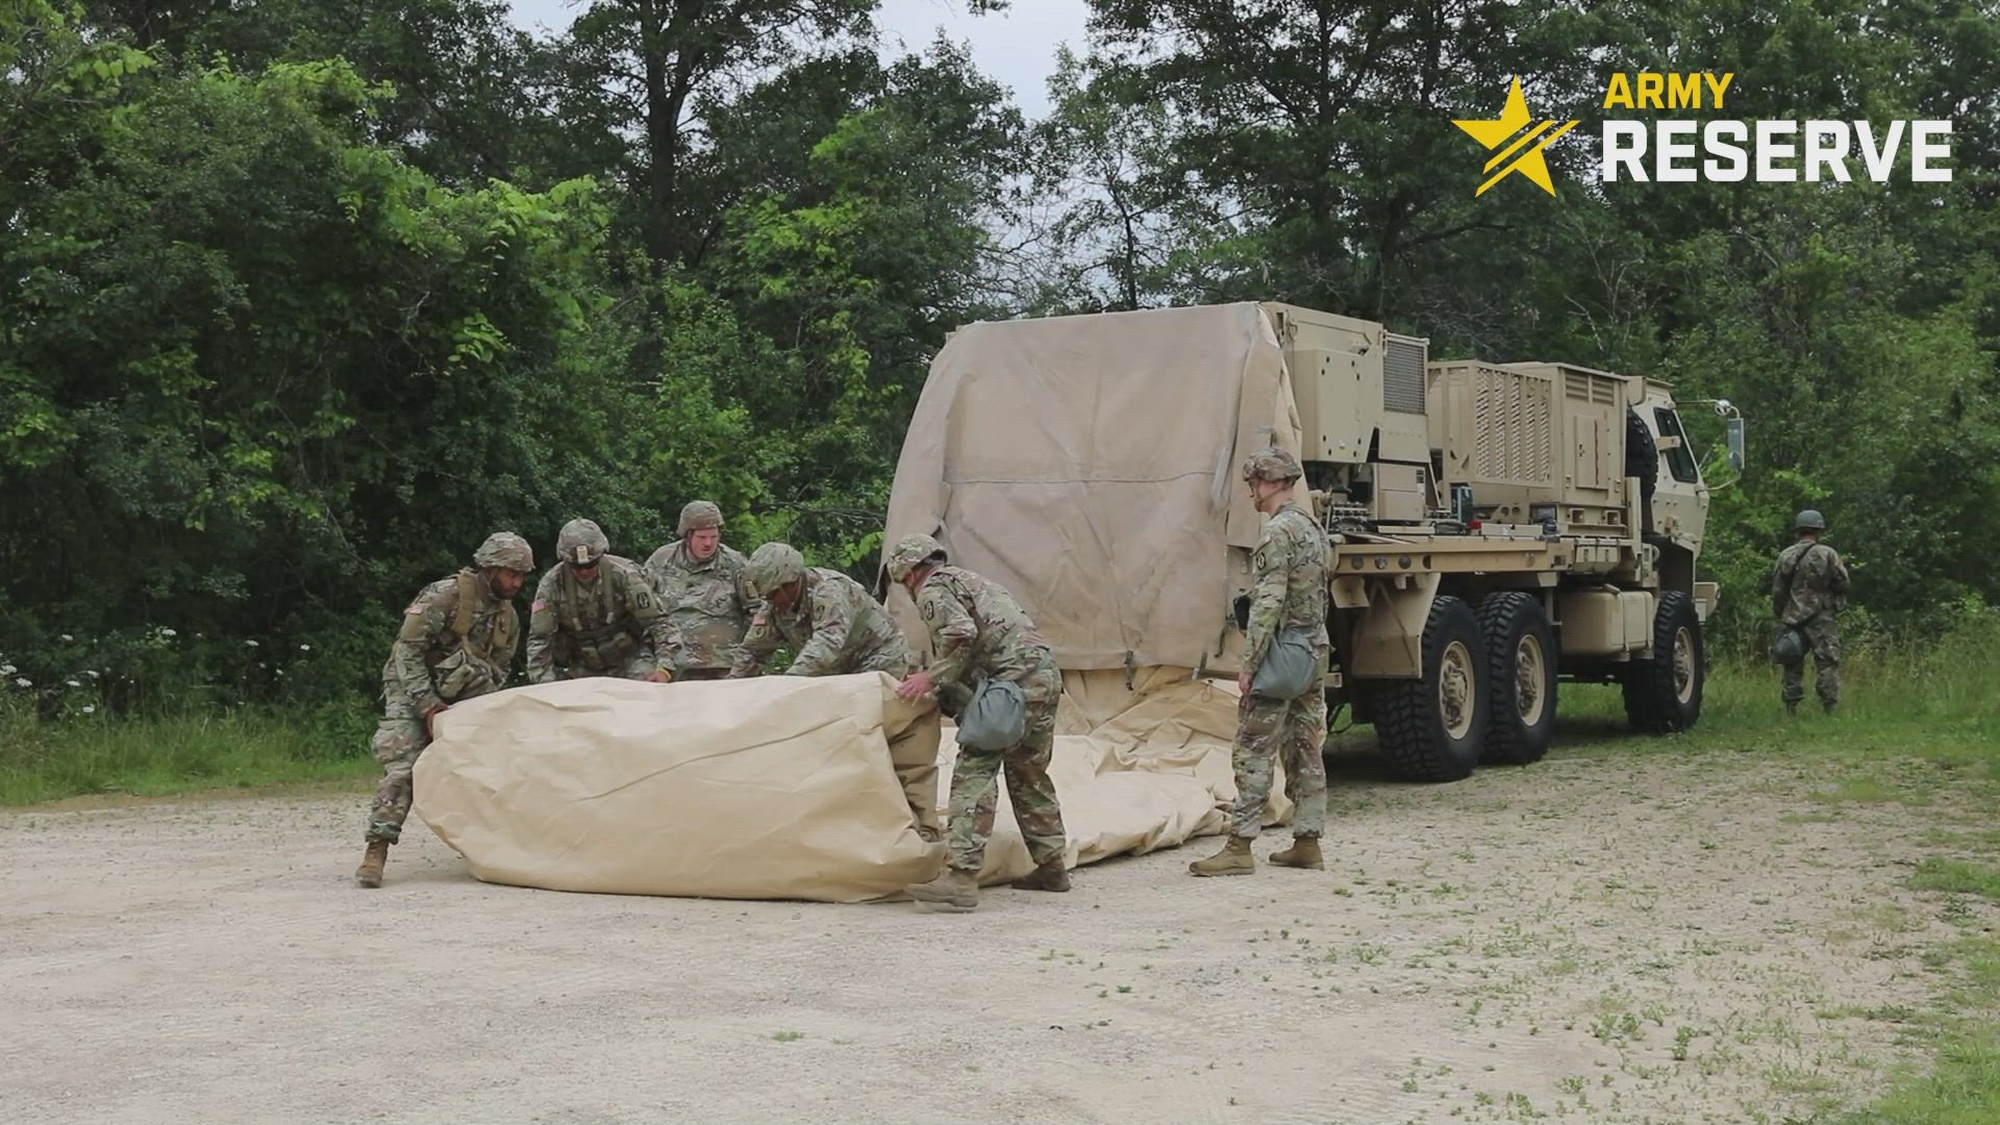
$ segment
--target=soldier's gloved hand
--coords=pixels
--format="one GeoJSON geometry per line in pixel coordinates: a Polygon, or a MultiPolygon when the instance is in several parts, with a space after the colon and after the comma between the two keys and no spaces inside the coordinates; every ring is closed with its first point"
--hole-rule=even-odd
{"type": "Polygon", "coordinates": [[[436,716],[449,709],[449,704],[439,703],[425,712],[423,717],[428,735],[434,740],[436,738],[435,725],[436,716]]]}

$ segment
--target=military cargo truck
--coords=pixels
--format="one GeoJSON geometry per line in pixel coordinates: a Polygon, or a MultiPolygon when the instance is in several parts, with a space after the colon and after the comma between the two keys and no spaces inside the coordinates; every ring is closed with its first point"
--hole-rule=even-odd
{"type": "Polygon", "coordinates": [[[1667,385],[1559,362],[1430,361],[1427,342],[1375,324],[1278,302],[1244,304],[982,323],[955,332],[934,363],[899,463],[886,534],[935,533],[962,562],[1009,585],[1049,637],[1066,672],[1172,665],[1223,678],[1237,672],[1259,516],[1248,505],[1236,468],[1251,450],[1275,443],[1300,455],[1314,510],[1329,532],[1331,665],[1324,672],[1328,699],[1375,728],[1382,753],[1404,778],[1455,781],[1484,763],[1531,763],[1549,750],[1562,681],[1620,684],[1631,725],[1647,733],[1689,729],[1700,717],[1705,669],[1703,630],[1718,588],[1696,577],[1709,496],[1667,385]]]}
{"type": "Polygon", "coordinates": [[[1374,723],[1382,749],[1403,776],[1427,780],[1462,779],[1480,762],[1531,763],[1549,750],[1561,680],[1618,684],[1631,725],[1648,733],[1688,729],[1700,716],[1705,668],[1703,625],[1717,601],[1717,585],[1696,579],[1709,496],[1668,387],[1658,381],[1554,362],[1429,362],[1426,340],[1388,332],[1383,326],[1283,304],[1264,305],[1285,353],[1300,416],[1306,481],[1333,542],[1331,631],[1337,655],[1329,675],[1331,698],[1352,704],[1355,721],[1374,723]]]}

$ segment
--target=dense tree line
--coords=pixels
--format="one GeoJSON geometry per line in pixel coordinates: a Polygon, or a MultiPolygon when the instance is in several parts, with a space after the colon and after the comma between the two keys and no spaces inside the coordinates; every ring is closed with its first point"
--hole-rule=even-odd
{"type": "Polygon", "coordinates": [[[903,424],[946,332],[972,319],[1244,299],[1282,299],[1368,318],[1432,339],[1433,355],[1561,359],[1673,379],[1685,397],[1730,397],[1751,421],[1750,472],[1719,470],[1708,562],[1726,586],[1724,635],[1752,636],[1764,568],[1797,506],[1827,511],[1868,620],[1925,631],[2000,595],[2000,379],[1999,12],[1992,0],[1735,0],[1731,3],[1093,0],[1089,50],[1059,60],[1048,117],[1029,122],[958,44],[884,61],[865,0],[593,0],[564,35],[529,38],[490,0],[17,0],[0,11],[0,658],[39,686],[95,669],[114,707],[207,687],[223,698],[352,699],[365,695],[401,601],[503,525],[546,547],[565,518],[587,513],[638,558],[671,537],[680,504],[700,496],[722,503],[739,546],[785,535],[824,564],[869,569],[903,424]],[[1733,70],[1731,118],[1952,118],[1955,177],[1947,183],[1596,185],[1594,143],[1606,75],[1617,69],[1733,70]],[[1583,119],[1575,141],[1551,147],[1558,198],[1514,181],[1474,199],[1478,154],[1451,119],[1493,117],[1515,73],[1538,110],[1583,119]]]}

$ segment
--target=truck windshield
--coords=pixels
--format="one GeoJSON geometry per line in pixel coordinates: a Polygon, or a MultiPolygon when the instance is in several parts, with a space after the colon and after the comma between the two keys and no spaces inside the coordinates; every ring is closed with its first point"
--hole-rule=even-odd
{"type": "Polygon", "coordinates": [[[1655,411],[1659,433],[1664,437],[1679,437],[1678,447],[1661,451],[1667,458],[1669,470],[1675,480],[1686,483],[1694,483],[1699,481],[1697,462],[1676,412],[1667,407],[1656,407],[1655,411]]]}

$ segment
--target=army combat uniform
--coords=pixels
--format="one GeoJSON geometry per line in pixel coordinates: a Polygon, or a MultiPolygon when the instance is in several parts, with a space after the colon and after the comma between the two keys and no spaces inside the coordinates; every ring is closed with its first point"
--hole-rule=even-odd
{"type": "MultiPolygon", "coordinates": [[[[1824,708],[1830,711],[1838,704],[1841,650],[1835,614],[1845,606],[1850,574],[1834,548],[1810,538],[1791,545],[1778,558],[1773,568],[1771,594],[1774,613],[1783,624],[1796,628],[1804,637],[1815,665],[1816,693],[1824,708]]],[[[1793,711],[1804,696],[1804,654],[1797,659],[1783,663],[1782,699],[1793,711]]]]}
{"type": "MultiPolygon", "coordinates": [[[[1276,760],[1284,764],[1287,794],[1297,806],[1293,824],[1294,836],[1318,838],[1323,831],[1327,782],[1322,754],[1328,723],[1324,693],[1316,683],[1302,697],[1277,701],[1245,692],[1239,704],[1239,728],[1232,756],[1239,792],[1231,817],[1232,834],[1253,838],[1260,833],[1276,760]]],[[[1279,629],[1314,628],[1318,666],[1326,667],[1331,645],[1326,628],[1327,574],[1327,540],[1314,518],[1294,500],[1280,507],[1265,526],[1253,558],[1254,583],[1243,668],[1253,675],[1279,629]]]]}
{"type": "Polygon", "coordinates": [[[985,682],[999,680],[1019,685],[1025,706],[1025,732],[1017,744],[994,752],[960,744],[953,769],[948,830],[948,871],[935,881],[908,888],[914,899],[966,908],[977,906],[977,882],[996,817],[1001,776],[1035,871],[1011,884],[1022,889],[1068,891],[1067,836],[1056,789],[1049,775],[1057,707],[1064,683],[1053,652],[1013,595],[996,581],[948,563],[944,547],[927,534],[902,538],[884,560],[890,579],[914,588],[914,601],[931,639],[932,661],[923,671],[944,712],[957,718],[985,682]]]}
{"type": "Polygon", "coordinates": [[[757,611],[730,669],[729,679],[757,675],[763,660],[785,643],[796,647],[797,655],[784,674],[798,676],[828,676],[879,670],[900,678],[908,672],[911,661],[906,641],[883,607],[856,581],[837,570],[803,567],[804,593],[797,602],[782,612],[766,601],[757,611]]]}
{"type": "Polygon", "coordinates": [[[583,518],[569,520],[558,533],[557,562],[542,579],[532,601],[527,654],[528,677],[533,684],[596,676],[643,680],[670,677],[675,642],[668,621],[644,572],[631,560],[609,554],[609,540],[596,522],[583,518]]]}
{"type": "MultiPolygon", "coordinates": [[[[1323,833],[1327,785],[1323,753],[1328,724],[1324,692],[1317,682],[1295,699],[1271,699],[1245,691],[1239,703],[1239,725],[1231,755],[1238,794],[1231,815],[1231,839],[1224,851],[1190,866],[1196,875],[1235,874],[1251,871],[1249,842],[1260,834],[1277,760],[1284,764],[1287,795],[1294,802],[1294,848],[1271,856],[1272,862],[1287,866],[1322,867],[1317,840],[1323,833]]],[[[1263,528],[1252,558],[1252,588],[1242,668],[1252,679],[1281,630],[1307,630],[1311,634],[1317,665],[1324,669],[1331,653],[1326,625],[1328,540],[1315,518],[1295,500],[1288,500],[1272,513],[1263,528]]],[[[1269,449],[1246,463],[1246,479],[1295,480],[1302,474],[1291,454],[1269,449]]]]}
{"type": "Polygon", "coordinates": [[[712,679],[726,676],[760,602],[744,576],[747,561],[741,553],[721,544],[707,560],[694,560],[683,539],[660,548],[647,561],[645,571],[671,621],[680,646],[674,670],[676,679],[712,679]]]}
{"type": "Polygon", "coordinates": [[[412,802],[412,770],[431,737],[423,716],[437,705],[457,703],[502,689],[521,636],[519,611],[511,602],[499,600],[479,571],[468,569],[429,585],[406,607],[403,623],[382,673],[385,711],[372,742],[373,755],[386,771],[374,798],[366,840],[397,843],[412,802]]]}
{"type": "Polygon", "coordinates": [[[953,770],[948,829],[951,868],[975,874],[980,870],[995,819],[999,776],[1004,773],[1008,794],[1028,850],[1038,868],[1064,861],[1067,839],[1056,791],[1048,775],[1062,681],[1053,652],[1011,594],[996,582],[962,568],[946,565],[933,569],[919,589],[915,603],[932,639],[934,657],[928,672],[946,714],[957,716],[979,683],[990,678],[1020,683],[1026,702],[1027,722],[1024,740],[1010,749],[992,753],[961,747],[953,770]]]}
{"type": "MultiPolygon", "coordinates": [[[[756,674],[764,658],[783,642],[793,645],[798,653],[785,674],[795,676],[831,676],[876,671],[900,677],[909,671],[910,657],[904,636],[882,608],[858,582],[836,571],[806,567],[799,552],[786,543],[766,542],[748,560],[744,574],[753,595],[763,600],[728,675],[732,680],[756,674]],[[774,599],[783,591],[788,605],[781,610],[774,599]]],[[[942,836],[936,812],[936,742],[906,737],[891,744],[890,764],[904,791],[915,829],[929,842],[942,836]]],[[[934,707],[922,719],[934,726],[939,722],[934,707]]]]}
{"type": "Polygon", "coordinates": [[[593,581],[579,579],[571,562],[559,562],[543,576],[532,601],[527,650],[527,671],[531,684],[594,676],[646,680],[657,671],[672,673],[676,645],[671,625],[643,571],[629,559],[607,554],[597,560],[599,569],[593,581]]]}

